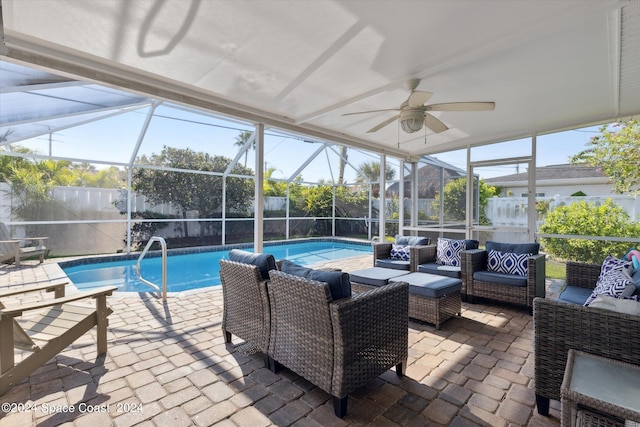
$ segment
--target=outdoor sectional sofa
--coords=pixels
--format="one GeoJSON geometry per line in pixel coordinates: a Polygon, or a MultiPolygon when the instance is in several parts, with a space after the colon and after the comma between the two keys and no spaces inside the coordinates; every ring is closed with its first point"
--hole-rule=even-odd
{"type": "Polygon", "coordinates": [[[394,366],[397,375],[402,376],[408,357],[408,283],[400,282],[352,296],[349,275],[340,271],[313,270],[285,261],[276,263],[272,255],[231,250],[229,260],[220,260],[224,307],[222,326],[226,344],[231,342],[232,334],[244,339],[265,354],[265,363],[274,373],[283,365],[333,396],[335,415],[341,418],[346,415],[348,395],[394,366]]]}
{"type": "MultiPolygon", "coordinates": [[[[633,364],[640,365],[640,315],[625,314],[600,308],[585,307],[581,304],[595,287],[601,270],[601,265],[567,262],[566,267],[566,288],[560,296],[566,301],[540,298],[535,298],[533,303],[534,313],[535,390],[538,412],[543,415],[548,415],[550,399],[560,400],[560,391],[569,350],[573,349],[633,364]]],[[[632,275],[636,285],[636,294],[640,294],[640,268],[632,275]]]]}

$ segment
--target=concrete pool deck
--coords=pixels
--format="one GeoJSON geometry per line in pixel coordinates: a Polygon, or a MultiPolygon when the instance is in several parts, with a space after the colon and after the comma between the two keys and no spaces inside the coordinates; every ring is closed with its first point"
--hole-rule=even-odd
{"type": "MultiPolygon", "coordinates": [[[[85,335],[25,380],[0,397],[0,403],[18,403],[35,405],[35,410],[0,413],[0,426],[168,426],[266,426],[417,425],[432,426],[558,426],[560,417],[559,402],[551,401],[551,417],[537,415],[533,388],[533,320],[525,308],[495,303],[462,304],[462,316],[445,322],[440,330],[429,324],[413,321],[409,325],[409,359],[406,377],[399,378],[390,370],[350,396],[348,414],[342,421],[335,417],[329,395],[285,368],[277,374],[265,369],[261,358],[234,336],[233,345],[225,345],[220,327],[222,312],[222,292],[218,287],[175,294],[165,303],[148,294],[114,294],[108,301],[114,312],[110,317],[107,356],[96,359],[95,331],[85,335]]],[[[59,273],[56,264],[27,261],[22,267],[0,265],[0,288],[55,278],[59,273]]],[[[371,255],[323,264],[349,271],[372,265],[371,255]]],[[[547,281],[548,295],[558,291],[560,281],[547,281]]]]}

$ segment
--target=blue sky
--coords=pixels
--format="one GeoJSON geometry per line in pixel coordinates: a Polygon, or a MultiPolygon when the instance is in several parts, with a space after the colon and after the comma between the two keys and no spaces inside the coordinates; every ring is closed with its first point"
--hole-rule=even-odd
{"type": "MultiPolygon", "coordinates": [[[[157,110],[141,146],[140,154],[159,153],[164,145],[223,155],[232,158],[238,153],[238,146],[233,144],[241,130],[253,130],[252,125],[234,121],[228,121],[161,106],[157,110]]],[[[146,116],[146,109],[63,130],[52,135],[52,155],[64,157],[99,159],[103,161],[127,163],[138,138],[146,116]]],[[[288,137],[274,130],[266,130],[265,158],[268,167],[276,167],[275,177],[288,178],[319,148],[319,144],[288,137]]],[[[572,130],[554,134],[538,136],[537,141],[538,152],[537,166],[567,163],[570,156],[583,149],[590,138],[598,134],[598,126],[577,130],[572,130]]],[[[530,143],[528,139],[472,148],[472,160],[494,159],[498,157],[513,157],[530,155],[530,143]]],[[[329,180],[337,178],[337,152],[321,153],[302,173],[305,181],[315,182],[321,179],[329,180]]],[[[461,169],[466,169],[466,149],[434,156],[461,169]]],[[[366,161],[378,161],[379,155],[349,149],[349,161],[356,167],[366,161]]],[[[482,178],[516,173],[516,165],[482,168],[482,178]]],[[[42,153],[50,151],[48,137],[44,136],[20,143],[42,153]]],[[[355,180],[355,170],[348,166],[345,173],[348,183],[355,180]]],[[[254,156],[251,150],[247,157],[247,166],[253,167],[254,156]]],[[[388,159],[393,164],[398,164],[396,159],[388,159]]],[[[244,164],[244,155],[239,162],[244,164]]]]}

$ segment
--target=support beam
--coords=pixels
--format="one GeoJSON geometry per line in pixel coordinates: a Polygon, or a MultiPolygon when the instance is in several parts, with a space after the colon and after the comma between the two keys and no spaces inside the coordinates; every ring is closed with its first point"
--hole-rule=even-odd
{"type": "Polygon", "coordinates": [[[411,163],[411,202],[410,223],[412,227],[418,227],[418,202],[419,196],[418,191],[419,187],[418,172],[418,162],[411,163]]]}
{"type": "Polygon", "coordinates": [[[255,175],[255,189],[254,212],[254,252],[258,253],[263,251],[263,237],[264,224],[263,220],[264,214],[264,194],[263,190],[264,184],[264,124],[258,123],[255,130],[256,142],[255,175]]]}
{"type": "MultiPolygon", "coordinates": [[[[399,201],[398,206],[398,235],[404,235],[404,203],[405,193],[404,189],[405,177],[405,162],[400,160],[400,172],[398,192],[398,197],[399,201]]],[[[410,203],[414,203],[413,198],[410,203]]]]}
{"type": "Polygon", "coordinates": [[[379,204],[380,208],[379,219],[379,237],[381,242],[385,242],[386,228],[386,199],[385,195],[386,179],[386,157],[383,153],[380,157],[380,164],[379,187],[379,204]]]}
{"type": "Polygon", "coordinates": [[[534,242],[536,238],[536,213],[535,206],[536,184],[536,155],[537,135],[534,133],[531,140],[531,158],[528,167],[528,207],[527,211],[528,231],[528,242],[534,242]]]}

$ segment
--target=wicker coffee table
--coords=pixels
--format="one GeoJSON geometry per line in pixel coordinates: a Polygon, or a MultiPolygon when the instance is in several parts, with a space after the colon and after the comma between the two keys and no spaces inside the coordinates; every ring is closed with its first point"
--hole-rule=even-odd
{"type": "Polygon", "coordinates": [[[640,366],[630,364],[574,350],[569,350],[567,362],[561,390],[562,415],[561,422],[562,427],[581,426],[609,426],[624,425],[624,420],[640,422],[640,366]]]}

